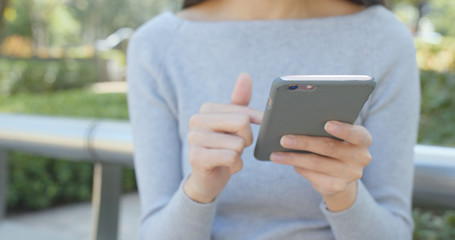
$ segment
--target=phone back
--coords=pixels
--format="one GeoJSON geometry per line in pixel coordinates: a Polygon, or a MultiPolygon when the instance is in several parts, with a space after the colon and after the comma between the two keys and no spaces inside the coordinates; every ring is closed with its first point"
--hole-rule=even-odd
{"type": "Polygon", "coordinates": [[[293,81],[278,78],[273,81],[264,115],[255,149],[255,157],[260,160],[269,160],[271,152],[290,151],[296,151],[284,148],[280,144],[280,140],[282,136],[287,134],[298,135],[321,136],[331,136],[324,130],[324,126],[327,121],[336,120],[352,124],[356,119],[363,106],[368,99],[376,84],[373,78],[367,81],[349,80],[326,80],[322,81],[316,80],[293,81]]]}

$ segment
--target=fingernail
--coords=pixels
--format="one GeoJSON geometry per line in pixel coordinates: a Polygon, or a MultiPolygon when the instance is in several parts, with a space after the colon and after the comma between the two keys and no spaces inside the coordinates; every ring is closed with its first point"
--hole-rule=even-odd
{"type": "Polygon", "coordinates": [[[285,159],[284,158],[283,154],[279,153],[272,153],[270,157],[271,160],[275,162],[281,162],[285,159]]]}
{"type": "Polygon", "coordinates": [[[328,133],[337,134],[340,132],[340,127],[336,122],[330,121],[325,124],[325,129],[328,133]]]}
{"type": "Polygon", "coordinates": [[[283,136],[281,139],[281,145],[284,147],[291,147],[296,145],[296,141],[295,137],[291,136],[283,136]]]}

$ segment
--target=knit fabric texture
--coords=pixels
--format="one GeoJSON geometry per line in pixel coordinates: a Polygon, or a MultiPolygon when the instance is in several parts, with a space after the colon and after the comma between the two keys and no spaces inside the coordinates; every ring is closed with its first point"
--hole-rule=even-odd
{"type": "MultiPolygon", "coordinates": [[[[411,213],[413,172],[413,148],[416,141],[420,98],[419,78],[412,36],[404,25],[384,6],[373,6],[352,15],[310,19],[201,22],[181,19],[171,12],[165,12],[153,18],[137,30],[130,42],[128,53],[128,101],[133,134],[135,166],[143,214],[140,232],[142,239],[170,240],[240,240],[259,239],[263,240],[326,239],[352,240],[361,239],[411,239],[413,228],[411,213]],[[198,112],[201,105],[207,102],[229,103],[232,90],[238,75],[243,72],[249,73],[253,80],[253,93],[250,107],[261,110],[265,108],[271,83],[277,76],[307,74],[363,74],[375,77],[377,86],[355,122],[368,128],[373,140],[370,150],[372,161],[365,169],[362,179],[358,181],[358,190],[355,202],[349,209],[341,212],[330,212],[325,206],[321,195],[314,190],[309,181],[296,173],[292,167],[256,160],[253,155],[255,143],[243,151],[243,169],[232,177],[223,191],[211,204],[201,204],[191,200],[182,189],[183,183],[192,171],[188,158],[189,146],[187,139],[190,117],[198,112]]],[[[259,126],[252,125],[254,138],[257,138],[259,126]]]]}

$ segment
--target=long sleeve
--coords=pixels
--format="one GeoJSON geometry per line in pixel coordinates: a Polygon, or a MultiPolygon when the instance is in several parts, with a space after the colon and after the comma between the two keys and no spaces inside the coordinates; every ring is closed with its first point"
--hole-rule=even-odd
{"type": "Polygon", "coordinates": [[[411,200],[413,181],[413,151],[416,141],[419,116],[420,98],[420,83],[413,45],[410,37],[403,41],[404,45],[396,46],[398,57],[392,62],[376,62],[375,64],[387,70],[378,76],[378,86],[371,97],[363,124],[370,132],[373,138],[373,143],[370,148],[370,152],[373,158],[370,164],[365,168],[364,176],[358,183],[358,192],[354,205],[342,212],[335,213],[329,212],[322,203],[321,209],[329,221],[335,237],[340,240],[371,239],[412,239],[413,225],[411,214],[411,200]]]}
{"type": "MultiPolygon", "coordinates": [[[[184,20],[169,12],[158,15],[137,30],[129,44],[127,77],[129,82],[128,101],[135,148],[135,166],[142,208],[141,239],[171,240],[178,239],[199,240],[300,239],[411,239],[413,227],[411,211],[413,168],[413,149],[416,139],[419,108],[419,81],[412,39],[405,26],[386,8],[376,5],[356,14],[315,19],[239,21],[223,21],[209,22],[184,20]],[[242,155],[243,169],[232,177],[214,203],[200,204],[191,200],[183,191],[182,184],[191,172],[191,166],[188,160],[189,145],[186,137],[190,131],[188,121],[204,102],[227,102],[236,77],[242,72],[249,72],[253,79],[253,90],[250,108],[264,109],[271,82],[275,77],[292,74],[366,74],[374,76],[378,82],[377,86],[360,116],[359,123],[365,126],[374,137],[370,149],[373,159],[365,169],[362,179],[358,181],[358,190],[355,202],[349,209],[338,213],[329,212],[321,202],[322,198],[312,187],[310,182],[300,176],[291,167],[255,160],[253,154],[254,146],[245,149],[242,155]]],[[[259,128],[253,125],[253,133],[256,139],[259,128]]]]}
{"type": "MultiPolygon", "coordinates": [[[[167,89],[162,74],[158,71],[161,54],[143,50],[151,48],[145,46],[161,40],[146,35],[139,29],[130,42],[128,53],[128,104],[133,133],[135,167],[143,215],[140,230],[141,239],[158,239],[175,240],[179,239],[198,240],[209,239],[216,208],[216,203],[206,204],[200,204],[193,201],[184,193],[182,186],[184,178],[181,165],[181,141],[178,131],[177,111],[172,95],[172,91],[167,89]]],[[[166,46],[166,42],[159,42],[160,47],[166,46]]]]}

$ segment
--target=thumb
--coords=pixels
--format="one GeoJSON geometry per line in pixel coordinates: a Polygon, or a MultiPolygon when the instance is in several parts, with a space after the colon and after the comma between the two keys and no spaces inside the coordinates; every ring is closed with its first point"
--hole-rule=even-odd
{"type": "Polygon", "coordinates": [[[247,73],[241,73],[238,78],[234,87],[233,91],[231,95],[231,103],[237,105],[248,106],[249,103],[251,99],[252,91],[252,80],[249,74],[247,73]]]}

